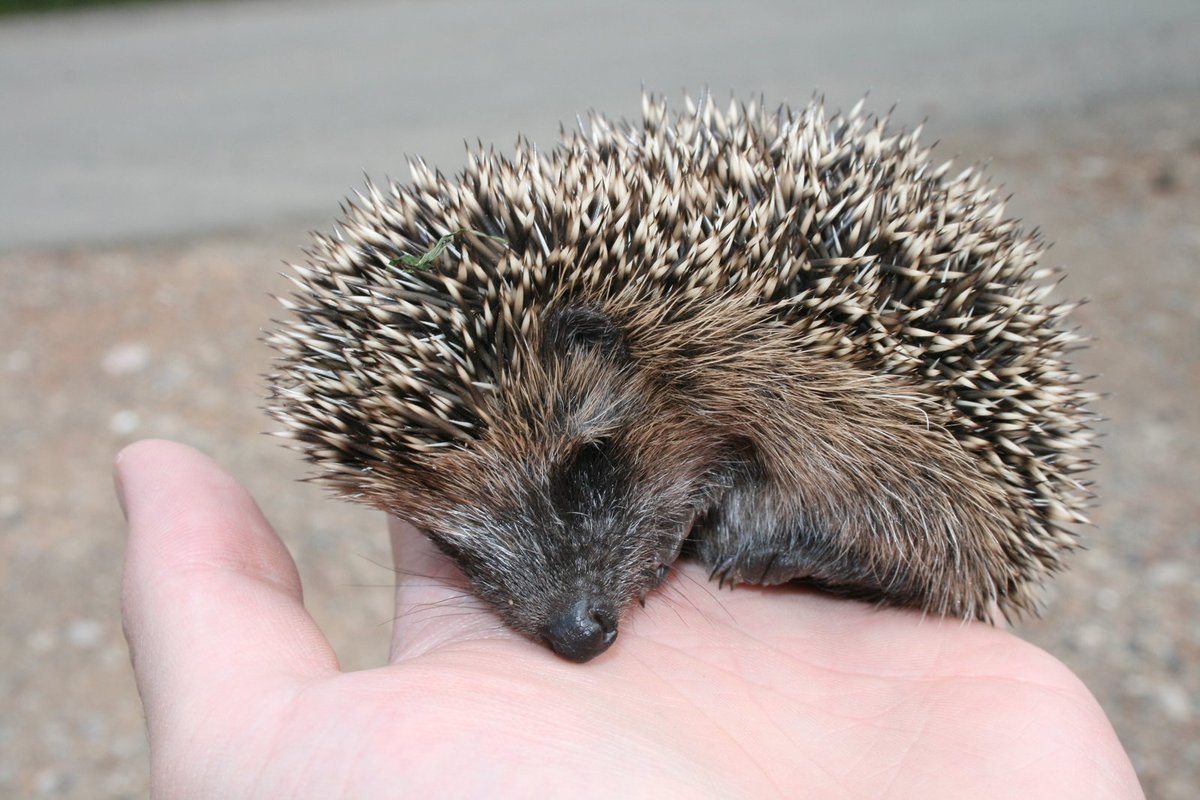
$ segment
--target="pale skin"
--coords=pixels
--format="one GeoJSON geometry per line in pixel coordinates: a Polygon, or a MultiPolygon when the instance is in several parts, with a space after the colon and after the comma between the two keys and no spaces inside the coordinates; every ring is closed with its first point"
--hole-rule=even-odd
{"type": "Polygon", "coordinates": [[[343,673],[327,641],[303,605],[297,570],[285,546],[238,483],[207,457],[179,444],[147,440],[118,456],[116,484],[130,525],[122,611],[149,732],[153,795],[164,798],[375,798],[441,796],[964,798],[1141,798],[1133,768],[1102,711],[1082,683],[1057,660],[1002,629],[928,618],[789,588],[718,590],[695,565],[679,566],[643,608],[627,613],[614,647],[585,666],[566,662],[544,647],[504,630],[488,610],[463,597],[462,579],[418,534],[399,522],[390,525],[398,578],[390,663],[377,669],[343,673]]]}

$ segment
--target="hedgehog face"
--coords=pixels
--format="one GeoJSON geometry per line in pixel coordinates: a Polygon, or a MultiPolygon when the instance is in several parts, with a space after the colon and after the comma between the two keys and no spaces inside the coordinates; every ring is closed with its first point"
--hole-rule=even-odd
{"type": "Polygon", "coordinates": [[[488,432],[477,444],[449,457],[441,472],[447,476],[470,475],[471,482],[445,486],[439,494],[450,500],[429,532],[433,541],[461,567],[479,593],[511,626],[549,644],[559,655],[582,662],[602,652],[616,638],[618,619],[627,606],[661,583],[697,518],[710,504],[722,483],[715,468],[717,447],[698,420],[689,419],[669,390],[641,369],[620,332],[601,312],[577,308],[548,318],[535,362],[525,365],[516,389],[502,399],[505,425],[488,432]]]}

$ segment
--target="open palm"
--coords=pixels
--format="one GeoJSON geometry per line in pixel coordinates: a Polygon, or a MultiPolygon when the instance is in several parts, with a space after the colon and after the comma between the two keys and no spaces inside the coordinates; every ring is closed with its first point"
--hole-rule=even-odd
{"type": "Polygon", "coordinates": [[[680,566],[643,609],[627,616],[616,645],[588,665],[574,665],[501,627],[492,615],[465,594],[460,578],[414,531],[395,521],[391,527],[398,574],[423,576],[400,580],[390,665],[346,674],[304,606],[292,558],[246,492],[213,462],[189,448],[166,442],[142,442],[121,453],[117,481],[130,527],[122,612],[149,727],[153,791],[160,797],[363,798],[422,796],[646,796],[929,797],[1141,797],[1132,769],[1103,713],[1083,685],[1059,662],[1001,629],[871,607],[805,590],[740,588],[721,592],[693,565],[680,566]]]}

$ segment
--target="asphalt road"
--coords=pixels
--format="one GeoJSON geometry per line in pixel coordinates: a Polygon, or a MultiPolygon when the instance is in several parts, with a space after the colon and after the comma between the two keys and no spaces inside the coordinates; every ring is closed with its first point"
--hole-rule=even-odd
{"type": "Polygon", "coordinates": [[[610,113],[635,114],[641,86],[669,94],[709,86],[716,96],[760,91],[771,101],[803,102],[819,90],[836,106],[849,106],[867,91],[880,111],[899,101],[899,119],[934,118],[940,130],[1196,85],[1200,6],[1195,0],[970,3],[942,0],[807,3],[775,0],[734,4],[708,1],[555,3],[466,0],[459,2],[199,2],[3,20],[0,33],[0,249],[131,241],[322,222],[336,210],[336,201],[362,183],[362,175],[403,174],[405,152],[454,169],[466,139],[509,145],[519,131],[548,143],[561,122],[592,106],[610,113]]]}

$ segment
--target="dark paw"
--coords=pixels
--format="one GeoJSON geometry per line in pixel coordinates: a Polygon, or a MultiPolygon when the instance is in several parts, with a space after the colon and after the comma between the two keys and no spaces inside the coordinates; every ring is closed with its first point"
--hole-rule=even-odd
{"type": "Polygon", "coordinates": [[[730,582],[731,586],[737,583],[734,577],[736,562],[735,558],[731,557],[715,563],[709,573],[709,580],[717,580],[719,587],[724,588],[726,581],[730,582]]]}
{"type": "Polygon", "coordinates": [[[801,576],[798,568],[791,558],[777,551],[741,553],[721,560],[714,565],[709,577],[718,581],[719,586],[723,588],[727,582],[732,586],[738,584],[748,584],[769,585],[783,583],[801,576]]]}

